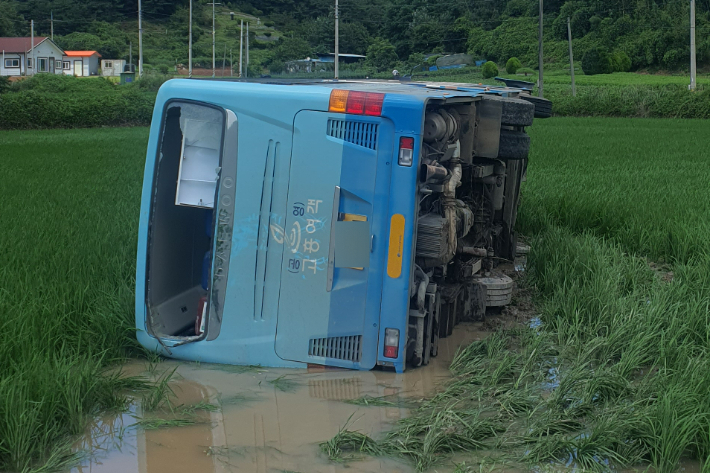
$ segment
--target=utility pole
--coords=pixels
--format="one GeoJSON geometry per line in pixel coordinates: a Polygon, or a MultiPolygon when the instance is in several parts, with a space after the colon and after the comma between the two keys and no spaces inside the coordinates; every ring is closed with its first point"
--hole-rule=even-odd
{"type": "Polygon", "coordinates": [[[246,30],[246,39],[245,43],[246,57],[245,66],[246,64],[245,71],[245,77],[248,77],[249,56],[249,24],[247,21],[246,30]]]}
{"type": "Polygon", "coordinates": [[[338,80],[339,76],[339,15],[338,0],[335,0],[335,8],[334,12],[335,20],[335,46],[334,69],[334,79],[338,80]]]}
{"type": "Polygon", "coordinates": [[[192,0],[189,0],[189,56],[188,60],[189,64],[188,69],[188,77],[191,78],[192,76],[192,0]]]}
{"type": "Polygon", "coordinates": [[[51,40],[53,41],[54,38],[52,37],[54,36],[53,29],[53,11],[51,11],[50,14],[51,33],[51,40]]]}
{"type": "Polygon", "coordinates": [[[129,64],[132,65],[132,41],[129,41],[129,64]]]}
{"type": "Polygon", "coordinates": [[[233,76],[233,61],[232,50],[230,47],[230,77],[233,76]]]}
{"type": "Polygon", "coordinates": [[[240,25],[240,44],[239,65],[239,72],[238,77],[241,78],[242,76],[242,72],[243,46],[242,48],[243,40],[243,20],[242,18],[240,25]]]}
{"type": "Polygon", "coordinates": [[[142,5],[141,0],[138,0],[138,17],[139,39],[139,50],[138,67],[138,71],[139,79],[143,74],[143,61],[142,38],[142,5]]]}
{"type": "Polygon", "coordinates": [[[572,95],[576,97],[576,92],[575,81],[573,56],[572,41],[571,30],[570,19],[571,18],[567,17],[567,30],[568,34],[569,54],[570,67],[572,88],[572,95]]]}
{"type": "Polygon", "coordinates": [[[539,56],[538,60],[539,64],[538,94],[542,99],[543,95],[543,0],[539,0],[539,33],[538,37],[539,49],[539,56]]]}
{"type": "Polygon", "coordinates": [[[696,57],[695,34],[695,0],[690,0],[690,69],[690,81],[689,90],[696,90],[696,57]]]}
{"type": "MultiPolygon", "coordinates": [[[[32,74],[33,76],[36,70],[36,67],[34,55],[34,22],[35,21],[31,20],[31,53],[32,59],[31,64],[32,62],[32,74]]],[[[29,70],[28,73],[27,75],[29,75],[29,70]]],[[[28,69],[27,66],[26,69],[28,69]]]]}
{"type": "Polygon", "coordinates": [[[225,68],[226,58],[226,44],[225,42],[224,49],[223,61],[222,70],[222,77],[224,77],[225,68]]]}
{"type": "Polygon", "coordinates": [[[212,5],[212,67],[212,77],[215,77],[215,40],[215,5],[220,5],[221,3],[212,2],[207,4],[212,5]]]}

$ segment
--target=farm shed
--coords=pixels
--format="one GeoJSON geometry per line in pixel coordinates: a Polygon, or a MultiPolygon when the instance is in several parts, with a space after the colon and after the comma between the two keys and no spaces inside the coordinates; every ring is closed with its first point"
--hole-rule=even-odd
{"type": "Polygon", "coordinates": [[[63,71],[65,75],[73,75],[79,77],[98,76],[99,63],[99,59],[102,56],[96,51],[65,51],[64,58],[63,71]]]}
{"type": "Polygon", "coordinates": [[[123,59],[101,59],[101,75],[105,77],[113,76],[120,77],[120,73],[124,72],[124,67],[127,61],[123,59]]]}
{"type": "Polygon", "coordinates": [[[64,51],[60,48],[50,39],[46,37],[34,37],[34,49],[32,49],[32,37],[0,37],[0,50],[2,54],[2,61],[0,65],[0,76],[11,76],[32,75],[36,72],[45,73],[61,73],[64,51]],[[38,63],[36,69],[32,62],[38,63]]]}

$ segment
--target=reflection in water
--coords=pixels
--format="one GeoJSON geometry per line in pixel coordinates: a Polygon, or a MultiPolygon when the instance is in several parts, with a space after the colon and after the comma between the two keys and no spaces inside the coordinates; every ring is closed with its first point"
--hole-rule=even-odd
{"type": "MultiPolygon", "coordinates": [[[[392,459],[368,459],[343,465],[333,464],[320,454],[318,444],[334,435],[348,422],[348,428],[375,436],[409,413],[407,409],[398,405],[379,407],[354,405],[343,402],[364,396],[418,399],[431,393],[448,375],[448,364],[459,346],[484,336],[479,324],[460,324],[452,337],[440,340],[439,355],[426,367],[410,370],[402,374],[379,371],[364,372],[324,369],[298,370],[275,369],[251,370],[165,361],[157,369],[163,371],[178,367],[173,389],[178,397],[174,404],[192,405],[203,401],[222,407],[214,412],[204,412],[196,425],[154,430],[146,430],[132,425],[141,414],[139,405],[116,418],[99,421],[77,448],[90,450],[93,455],[71,472],[78,473],[138,472],[142,473],[221,472],[242,471],[264,473],[289,471],[298,472],[402,472],[413,471],[410,466],[392,459]]],[[[126,368],[141,371],[145,363],[136,362],[126,368]]]]}

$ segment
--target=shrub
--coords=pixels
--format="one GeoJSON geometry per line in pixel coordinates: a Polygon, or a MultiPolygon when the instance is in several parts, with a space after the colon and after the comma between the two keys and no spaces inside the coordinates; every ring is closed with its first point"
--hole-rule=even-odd
{"type": "Polygon", "coordinates": [[[272,32],[268,31],[267,31],[263,33],[265,37],[270,37],[272,36],[272,32]]]}
{"type": "Polygon", "coordinates": [[[628,72],[631,68],[631,60],[625,52],[621,51],[615,51],[610,57],[612,64],[612,68],[614,72],[628,72]]]}
{"type": "Polygon", "coordinates": [[[366,61],[367,65],[379,71],[391,70],[394,66],[398,59],[394,46],[388,41],[386,39],[376,38],[368,48],[366,61]]]}
{"type": "Polygon", "coordinates": [[[270,28],[274,27],[275,24],[274,21],[268,20],[264,22],[264,24],[265,26],[270,28]]]}
{"type": "Polygon", "coordinates": [[[517,71],[521,68],[522,68],[522,64],[519,59],[515,57],[511,57],[506,63],[505,69],[508,74],[516,74],[517,71]]]}
{"type": "Polygon", "coordinates": [[[498,66],[492,61],[487,61],[482,67],[482,72],[483,78],[490,78],[495,77],[498,73],[498,66]]]}
{"type": "Polygon", "coordinates": [[[607,52],[602,48],[596,47],[586,51],[582,59],[582,69],[586,75],[605,74],[613,72],[612,61],[607,52]]]}
{"type": "Polygon", "coordinates": [[[529,68],[519,68],[516,73],[523,74],[526,76],[527,76],[530,74],[534,74],[535,72],[533,69],[529,68]]]}
{"type": "MultiPolygon", "coordinates": [[[[13,93],[0,94],[0,129],[63,128],[91,127],[129,125],[146,125],[150,123],[156,93],[144,91],[134,86],[117,86],[112,90],[100,92],[95,90],[81,93],[56,93],[33,90],[25,90],[13,93]]],[[[88,82],[88,78],[81,81],[88,82]]]]}
{"type": "Polygon", "coordinates": [[[0,94],[4,93],[6,91],[10,88],[10,82],[9,77],[5,76],[0,76],[0,94]]]}
{"type": "Polygon", "coordinates": [[[167,74],[169,70],[169,68],[168,66],[164,64],[160,64],[157,68],[161,74],[167,74]]]}

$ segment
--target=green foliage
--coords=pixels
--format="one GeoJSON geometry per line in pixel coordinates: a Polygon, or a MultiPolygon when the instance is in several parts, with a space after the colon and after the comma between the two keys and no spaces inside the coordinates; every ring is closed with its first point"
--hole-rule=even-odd
{"type": "Polygon", "coordinates": [[[20,26],[22,22],[22,17],[17,13],[16,6],[16,2],[8,0],[0,0],[0,37],[11,37],[16,35],[20,29],[20,26]]]}
{"type": "Polygon", "coordinates": [[[0,76],[0,94],[4,93],[5,92],[10,89],[11,84],[8,76],[0,76]]]}
{"type": "Polygon", "coordinates": [[[422,53],[412,53],[407,60],[407,65],[410,69],[421,65],[425,63],[424,56],[422,53]]]}
{"type": "Polygon", "coordinates": [[[55,36],[55,42],[65,50],[96,50],[106,59],[120,59],[124,57],[127,52],[127,36],[117,25],[104,22],[94,22],[89,29],[90,32],[73,32],[64,36],[55,36]]]}
{"type": "MultiPolygon", "coordinates": [[[[103,410],[124,410],[128,402],[126,395],[141,383],[109,367],[141,352],[135,338],[134,305],[135,250],[142,178],[148,134],[144,127],[84,130],[0,131],[3,148],[0,164],[0,213],[2,220],[0,267],[14,269],[0,272],[0,310],[6,324],[13,326],[12,335],[0,338],[0,471],[30,471],[45,464],[50,471],[72,469],[58,464],[72,459],[72,440],[86,432],[87,423],[103,410]],[[46,222],[55,221],[49,230],[46,222]]],[[[69,94],[55,94],[54,98],[32,90],[0,95],[3,127],[6,119],[6,100],[32,93],[46,108],[68,100],[69,94]]],[[[95,79],[76,79],[86,83],[95,79]]]]}
{"type": "Polygon", "coordinates": [[[563,88],[545,87],[546,95],[553,103],[553,110],[556,115],[573,116],[589,116],[683,118],[710,118],[710,89],[693,92],[689,91],[685,85],[668,85],[655,87],[643,86],[583,86],[577,85],[577,96],[572,98],[568,85],[563,88]]]}
{"type": "Polygon", "coordinates": [[[482,65],[482,72],[483,78],[491,78],[497,76],[499,71],[497,65],[492,61],[488,61],[482,65]]]}
{"type": "Polygon", "coordinates": [[[85,79],[59,75],[41,74],[14,84],[7,93],[0,95],[0,129],[50,128],[61,127],[89,127],[119,125],[145,125],[150,123],[155,97],[154,92],[144,92],[136,85],[116,85],[102,78],[93,78],[85,79]]]}
{"type": "Polygon", "coordinates": [[[281,37],[274,51],[273,60],[283,62],[291,60],[303,59],[311,55],[311,48],[309,44],[306,40],[298,38],[289,38],[281,37]]]}
{"type": "Polygon", "coordinates": [[[519,69],[522,68],[522,64],[518,58],[514,57],[510,58],[506,63],[505,69],[508,74],[516,74],[519,69]]]}
{"type": "Polygon", "coordinates": [[[582,68],[585,74],[589,75],[602,74],[607,74],[613,72],[613,68],[612,61],[607,52],[602,47],[595,47],[586,51],[582,59],[582,68]]]}
{"type": "Polygon", "coordinates": [[[268,20],[264,22],[264,24],[265,26],[270,28],[274,27],[275,23],[273,21],[269,20],[268,20]]]}
{"type": "Polygon", "coordinates": [[[631,61],[627,54],[622,51],[616,51],[610,55],[610,59],[612,64],[612,68],[614,72],[628,72],[631,67],[631,61]]]}
{"type": "Polygon", "coordinates": [[[378,71],[386,71],[392,69],[398,59],[394,46],[388,41],[380,38],[376,38],[367,49],[367,55],[366,64],[378,71]]]}
{"type": "Polygon", "coordinates": [[[525,68],[519,68],[517,71],[518,74],[522,74],[525,76],[527,76],[535,73],[535,71],[533,69],[524,67],[525,68]]]}

